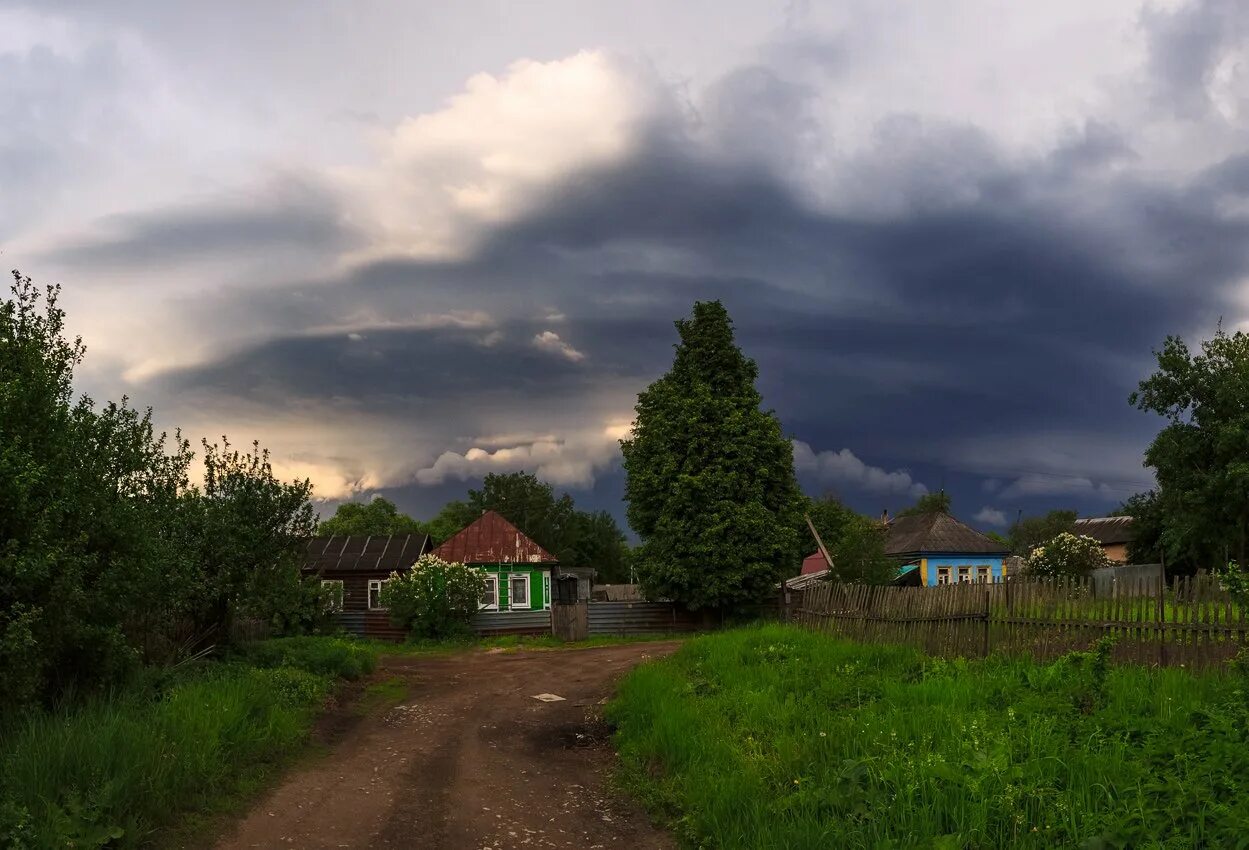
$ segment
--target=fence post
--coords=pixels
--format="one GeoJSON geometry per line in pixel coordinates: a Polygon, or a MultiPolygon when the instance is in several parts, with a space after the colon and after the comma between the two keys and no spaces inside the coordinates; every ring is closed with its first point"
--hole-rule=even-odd
{"type": "Polygon", "coordinates": [[[990,584],[986,583],[984,593],[983,637],[983,648],[982,657],[986,658],[990,655],[991,641],[991,625],[990,621],[991,603],[990,584]]]}
{"type": "Polygon", "coordinates": [[[1156,611],[1158,623],[1159,649],[1159,663],[1161,667],[1165,667],[1167,663],[1166,650],[1165,605],[1165,569],[1160,565],[1159,574],[1157,582],[1157,600],[1156,611]]]}

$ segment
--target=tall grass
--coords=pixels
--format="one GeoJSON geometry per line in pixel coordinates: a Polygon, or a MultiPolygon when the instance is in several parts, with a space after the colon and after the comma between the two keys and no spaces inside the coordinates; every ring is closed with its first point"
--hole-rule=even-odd
{"type": "Polygon", "coordinates": [[[1048,665],[998,658],[974,662],[935,660],[904,648],[856,645],[801,630],[773,625],[720,633],[692,640],[673,657],[635,669],[610,707],[627,784],[674,824],[689,845],[723,848],[934,847],[1249,847],[1249,713],[1241,674],[1194,676],[1180,669],[1106,668],[1104,653],[1078,654],[1048,665]]]}
{"type": "Polygon", "coordinates": [[[305,644],[299,657],[313,671],[275,660],[278,649],[256,649],[262,660],[276,664],[269,670],[238,662],[212,664],[156,689],[137,686],[127,691],[87,701],[58,711],[35,714],[10,727],[0,746],[0,847],[59,847],[138,846],[150,841],[155,830],[172,822],[180,814],[209,809],[261,778],[305,741],[312,719],[330,690],[335,674],[358,675],[359,658],[341,655],[334,646],[320,653],[305,644]],[[338,667],[325,661],[326,655],[340,659],[338,667]]]}

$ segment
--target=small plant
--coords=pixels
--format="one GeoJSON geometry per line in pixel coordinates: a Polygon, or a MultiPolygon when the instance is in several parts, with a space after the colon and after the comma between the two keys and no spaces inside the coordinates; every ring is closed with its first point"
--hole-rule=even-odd
{"type": "Polygon", "coordinates": [[[408,630],[409,634],[418,638],[447,638],[467,633],[469,620],[477,610],[486,583],[480,572],[458,563],[449,563],[430,554],[421,558],[407,574],[392,573],[381,592],[381,604],[389,609],[392,622],[408,630]]]}

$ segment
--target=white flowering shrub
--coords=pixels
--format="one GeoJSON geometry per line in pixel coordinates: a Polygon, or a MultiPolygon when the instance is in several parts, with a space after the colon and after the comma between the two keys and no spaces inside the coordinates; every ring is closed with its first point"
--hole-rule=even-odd
{"type": "Polygon", "coordinates": [[[1094,569],[1113,565],[1099,543],[1091,537],[1064,532],[1044,544],[1033,549],[1026,560],[1026,569],[1029,574],[1041,576],[1085,577],[1094,569]]]}
{"type": "Polygon", "coordinates": [[[478,608],[478,602],[485,587],[484,577],[478,571],[459,563],[449,563],[431,555],[425,555],[405,574],[394,573],[382,587],[380,598],[381,606],[388,608],[392,622],[404,628],[414,637],[431,638],[449,637],[467,633],[469,621],[478,608]]]}

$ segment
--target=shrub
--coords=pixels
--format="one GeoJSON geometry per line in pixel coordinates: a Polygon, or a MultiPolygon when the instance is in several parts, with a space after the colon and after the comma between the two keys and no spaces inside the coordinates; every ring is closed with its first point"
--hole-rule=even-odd
{"type": "Polygon", "coordinates": [[[1064,532],[1044,544],[1033,549],[1027,558],[1026,571],[1032,575],[1055,577],[1086,577],[1093,569],[1113,565],[1099,543],[1091,537],[1064,532]]]}
{"type": "Polygon", "coordinates": [[[441,638],[457,636],[468,632],[468,621],[477,610],[486,583],[479,572],[459,563],[448,563],[432,555],[425,555],[404,576],[394,573],[382,589],[381,604],[389,609],[392,622],[406,629],[412,636],[422,638],[441,638]]]}
{"type": "Polygon", "coordinates": [[[278,638],[256,642],[243,649],[246,660],[261,668],[292,668],[310,673],[354,680],[372,671],[376,663],[375,651],[367,646],[347,638],[313,637],[302,637],[278,638]]]}

